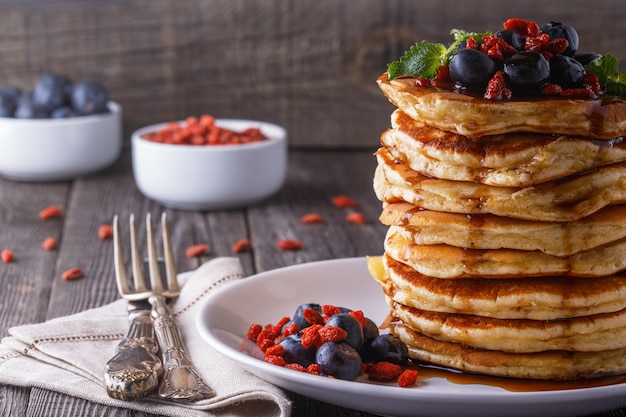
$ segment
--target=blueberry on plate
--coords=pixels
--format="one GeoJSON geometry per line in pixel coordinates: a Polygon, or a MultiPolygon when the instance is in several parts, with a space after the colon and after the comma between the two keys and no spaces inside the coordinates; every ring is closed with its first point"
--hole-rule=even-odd
{"type": "Polygon", "coordinates": [[[339,313],[330,317],[326,323],[326,325],[341,328],[347,332],[347,338],[343,341],[358,351],[361,348],[364,342],[363,326],[361,325],[360,321],[348,313],[339,313]]]}
{"type": "Polygon", "coordinates": [[[320,368],[322,375],[334,377],[338,379],[353,381],[361,374],[362,361],[360,355],[356,350],[346,343],[326,342],[319,347],[316,354],[316,361],[320,368]]]}
{"type": "Polygon", "coordinates": [[[296,363],[306,367],[316,362],[315,361],[316,350],[314,345],[306,349],[301,342],[301,336],[298,334],[293,334],[282,339],[279,343],[286,350],[283,357],[286,363],[296,363]]]}
{"type": "Polygon", "coordinates": [[[91,80],[84,80],[74,85],[71,95],[71,99],[72,107],[78,115],[88,115],[108,112],[107,101],[108,103],[108,92],[104,86],[97,81],[91,80]]]}
{"type": "Polygon", "coordinates": [[[29,119],[48,118],[48,112],[43,109],[36,106],[34,104],[31,92],[26,92],[21,94],[17,102],[17,106],[15,110],[14,117],[22,119],[29,119]]]}
{"type": "Polygon", "coordinates": [[[583,79],[585,75],[585,70],[582,63],[571,57],[563,55],[557,55],[550,60],[550,81],[561,86],[563,89],[572,88],[577,88],[582,87],[583,79]]]}
{"type": "Polygon", "coordinates": [[[405,364],[408,360],[408,349],[405,343],[396,336],[389,334],[383,334],[376,337],[362,353],[363,359],[367,362],[379,362],[386,361],[400,365],[405,364]]]}
{"type": "Polygon", "coordinates": [[[507,83],[513,91],[525,93],[530,93],[537,92],[549,82],[550,74],[550,63],[543,55],[536,52],[529,51],[517,52],[505,62],[503,70],[507,83]]]}
{"type": "Polygon", "coordinates": [[[63,75],[51,73],[45,73],[38,80],[33,91],[33,102],[35,106],[44,110],[49,113],[58,108],[70,104],[70,96],[72,88],[72,81],[67,77],[63,75]]]}

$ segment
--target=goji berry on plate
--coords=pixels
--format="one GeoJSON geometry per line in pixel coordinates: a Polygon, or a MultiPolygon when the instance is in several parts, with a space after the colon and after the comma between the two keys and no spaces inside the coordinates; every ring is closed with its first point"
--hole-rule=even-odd
{"type": "Polygon", "coordinates": [[[2,262],[7,263],[11,262],[14,260],[14,256],[13,252],[9,249],[4,249],[0,252],[0,256],[2,260],[2,262]]]}
{"type": "Polygon", "coordinates": [[[416,369],[405,369],[399,376],[397,380],[399,387],[408,387],[413,385],[416,383],[419,373],[416,369]]]}
{"type": "Polygon", "coordinates": [[[403,371],[402,367],[396,364],[389,362],[384,361],[372,363],[367,366],[367,373],[369,378],[378,381],[396,381],[397,379],[403,371]]]}
{"type": "Polygon", "coordinates": [[[46,238],[45,238],[42,244],[43,249],[49,251],[56,249],[57,245],[56,240],[54,237],[48,237],[46,238]]]}
{"type": "Polygon", "coordinates": [[[298,250],[302,248],[303,247],[303,243],[302,242],[298,240],[288,239],[282,239],[284,240],[279,240],[276,244],[278,248],[285,250],[298,250]]]}
{"type": "Polygon", "coordinates": [[[246,238],[242,238],[233,243],[231,249],[233,253],[239,253],[244,251],[250,248],[251,247],[251,243],[250,239],[246,238]]]}
{"type": "Polygon", "coordinates": [[[335,206],[341,208],[353,208],[357,206],[358,206],[358,201],[354,199],[345,195],[339,195],[334,197],[333,197],[332,201],[335,206]]]}
{"type": "Polygon", "coordinates": [[[98,231],[98,235],[99,239],[104,240],[111,238],[113,234],[113,230],[111,225],[107,224],[104,224],[99,226],[98,231]]]}
{"type": "Polygon", "coordinates": [[[62,212],[61,208],[59,206],[55,205],[51,205],[43,209],[39,212],[39,217],[40,219],[45,220],[61,216],[62,212]]]}
{"type": "Polygon", "coordinates": [[[67,281],[68,280],[73,280],[78,279],[84,277],[84,273],[82,269],[79,267],[75,267],[67,270],[62,273],[62,279],[67,281]]]}
{"type": "Polygon", "coordinates": [[[205,244],[196,244],[198,245],[194,245],[187,247],[186,252],[186,256],[190,258],[202,255],[208,252],[209,250],[209,246],[205,244]]]}

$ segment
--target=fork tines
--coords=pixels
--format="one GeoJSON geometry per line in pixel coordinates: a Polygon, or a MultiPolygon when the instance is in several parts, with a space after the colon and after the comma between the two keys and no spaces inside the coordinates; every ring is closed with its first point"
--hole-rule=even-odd
{"type": "Polygon", "coordinates": [[[163,288],[150,212],[146,216],[146,225],[148,256],[148,268],[151,289],[147,287],[141,266],[134,215],[132,213],[129,218],[130,228],[131,266],[134,288],[130,289],[126,272],[120,226],[118,216],[114,215],[113,224],[114,254],[116,279],[119,292],[126,298],[134,300],[146,299],[155,292],[167,297],[175,297],[179,291],[173,254],[168,226],[165,212],[161,216],[163,246],[164,252],[163,256],[167,282],[167,289],[163,288]]]}

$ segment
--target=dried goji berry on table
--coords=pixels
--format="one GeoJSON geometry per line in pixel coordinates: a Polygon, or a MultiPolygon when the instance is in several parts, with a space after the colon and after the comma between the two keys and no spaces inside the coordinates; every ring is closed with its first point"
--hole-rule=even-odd
{"type": "Polygon", "coordinates": [[[338,195],[333,198],[332,201],[335,206],[341,208],[353,208],[357,206],[358,206],[358,201],[354,199],[345,195],[338,195]]]}
{"type": "Polygon", "coordinates": [[[12,251],[8,249],[4,249],[0,252],[0,256],[2,260],[2,262],[7,263],[12,262],[14,259],[14,255],[12,251]]]}
{"type": "Polygon", "coordinates": [[[84,277],[84,273],[80,267],[75,267],[69,269],[62,273],[62,279],[67,281],[68,280],[73,280],[78,279],[84,277]]]}
{"type": "Polygon", "coordinates": [[[194,257],[202,255],[208,252],[209,250],[209,246],[205,244],[196,244],[198,245],[193,245],[188,247],[186,250],[186,256],[191,258],[194,257]]]}
{"type": "Polygon", "coordinates": [[[279,240],[276,244],[278,248],[285,250],[298,250],[302,248],[303,247],[303,243],[302,242],[298,240],[288,239],[282,239],[284,240],[279,240]]]}
{"type": "Polygon", "coordinates": [[[231,249],[233,253],[238,253],[242,252],[246,250],[251,247],[251,243],[250,239],[244,238],[242,238],[233,243],[231,249]]]}
{"type": "Polygon", "coordinates": [[[51,219],[52,218],[59,217],[62,213],[61,209],[60,207],[56,205],[52,205],[45,208],[39,212],[39,218],[43,220],[51,219]]]}
{"type": "Polygon", "coordinates": [[[104,240],[111,238],[113,234],[113,230],[111,225],[105,224],[99,226],[98,231],[98,235],[99,239],[104,240]]]}
{"type": "Polygon", "coordinates": [[[300,219],[301,223],[309,224],[310,223],[325,223],[325,219],[322,215],[315,213],[304,214],[300,219]]]}
{"type": "Polygon", "coordinates": [[[52,237],[49,237],[45,238],[42,244],[43,249],[48,251],[56,249],[57,245],[56,243],[56,239],[52,237]]]}
{"type": "Polygon", "coordinates": [[[398,377],[397,381],[399,386],[402,387],[407,387],[415,384],[419,373],[416,369],[405,369],[398,377]]]}
{"type": "Polygon", "coordinates": [[[365,224],[366,220],[365,215],[359,212],[352,212],[354,213],[350,213],[346,216],[346,220],[350,223],[357,224],[365,224]]]}

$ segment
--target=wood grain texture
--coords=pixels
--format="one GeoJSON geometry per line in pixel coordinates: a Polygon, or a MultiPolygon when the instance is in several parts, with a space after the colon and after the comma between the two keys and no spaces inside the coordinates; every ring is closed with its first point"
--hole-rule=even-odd
{"type": "Polygon", "coordinates": [[[206,113],[225,118],[253,118],[278,123],[287,127],[291,147],[367,148],[377,144],[379,133],[387,127],[391,106],[375,86],[375,78],[413,43],[422,40],[449,43],[449,29],[458,28],[475,31],[497,30],[508,17],[519,17],[544,23],[550,20],[563,21],[575,26],[581,38],[580,50],[614,53],[621,61],[625,61],[626,11],[620,0],[601,0],[590,2],[564,0],[513,2],[482,0],[463,2],[452,0],[362,0],[357,2],[348,0],[155,0],[149,1],[1,0],[0,8],[0,85],[15,84],[24,89],[31,89],[40,72],[51,71],[65,73],[74,79],[95,78],[105,83],[114,99],[123,105],[126,136],[139,126],[206,113]]]}

